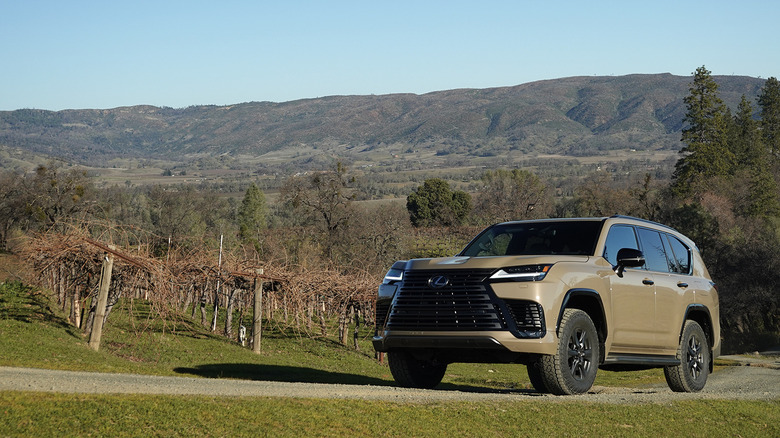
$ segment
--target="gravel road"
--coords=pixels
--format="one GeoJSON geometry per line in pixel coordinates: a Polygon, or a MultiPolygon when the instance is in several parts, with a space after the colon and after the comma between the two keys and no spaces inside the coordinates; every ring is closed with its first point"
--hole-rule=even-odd
{"type": "Polygon", "coordinates": [[[739,357],[742,366],[729,367],[711,375],[705,389],[698,394],[674,393],[664,385],[641,389],[594,386],[590,393],[568,397],[560,397],[536,393],[531,390],[497,390],[485,389],[481,391],[421,390],[384,386],[282,382],[156,376],[48,370],[28,368],[0,367],[0,391],[30,391],[76,393],[141,394],[164,394],[185,395],[317,398],[379,400],[406,403],[420,403],[450,401],[572,401],[621,404],[630,403],[666,403],[679,400],[708,399],[780,400],[780,359],[764,360],[739,357]]]}

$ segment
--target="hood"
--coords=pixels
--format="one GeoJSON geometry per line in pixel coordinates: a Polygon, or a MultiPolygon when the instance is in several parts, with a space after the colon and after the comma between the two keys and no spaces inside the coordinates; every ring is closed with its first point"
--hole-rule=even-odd
{"type": "Polygon", "coordinates": [[[461,256],[426,259],[415,259],[407,261],[404,270],[439,270],[462,269],[497,269],[503,267],[542,264],[553,264],[561,262],[579,262],[584,263],[588,261],[589,256],[571,255],[546,255],[544,256],[509,256],[487,257],[465,257],[461,256]]]}

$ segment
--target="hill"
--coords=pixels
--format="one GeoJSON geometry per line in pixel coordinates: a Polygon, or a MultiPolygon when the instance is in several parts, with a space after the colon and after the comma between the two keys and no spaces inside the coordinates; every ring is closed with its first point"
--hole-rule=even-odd
{"type": "MultiPolygon", "coordinates": [[[[196,106],[180,109],[148,106],[55,111],[28,109],[0,112],[0,146],[24,153],[43,154],[93,166],[110,166],[113,161],[123,158],[172,160],[178,162],[229,156],[244,162],[241,157],[270,162],[304,162],[324,153],[366,162],[383,162],[405,153],[427,151],[432,159],[523,156],[530,154],[560,154],[574,156],[594,156],[613,150],[677,150],[686,109],[682,101],[693,78],[661,74],[606,77],[575,77],[535,82],[510,87],[448,90],[420,95],[402,94],[359,96],[334,96],[281,103],[254,102],[223,106],[196,106]]],[[[742,95],[754,100],[765,80],[739,76],[715,76],[721,98],[734,109],[742,95]]]]}

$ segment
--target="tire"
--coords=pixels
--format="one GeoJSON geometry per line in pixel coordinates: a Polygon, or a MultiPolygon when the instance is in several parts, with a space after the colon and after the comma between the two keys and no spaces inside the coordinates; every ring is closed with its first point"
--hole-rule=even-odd
{"type": "Polygon", "coordinates": [[[394,379],[398,385],[402,387],[428,389],[436,387],[441,381],[447,369],[447,364],[443,364],[433,360],[423,360],[417,359],[406,351],[391,351],[387,353],[389,366],[394,379]]]}
{"type": "Polygon", "coordinates": [[[545,383],[544,384],[544,380],[541,369],[541,364],[539,360],[535,360],[527,365],[527,371],[530,382],[532,386],[537,392],[545,394],[550,392],[545,383]]]}
{"type": "Polygon", "coordinates": [[[592,386],[595,380],[600,356],[598,334],[593,322],[587,313],[578,309],[566,309],[563,314],[558,334],[558,347],[555,355],[543,355],[539,362],[541,366],[540,369],[544,385],[552,393],[558,395],[569,395],[587,392],[592,386]]]}
{"type": "Polygon", "coordinates": [[[704,388],[709,374],[710,352],[709,343],[703,330],[699,324],[692,320],[687,320],[684,325],[677,356],[681,360],[679,365],[663,367],[667,383],[674,392],[697,392],[704,388]]]}

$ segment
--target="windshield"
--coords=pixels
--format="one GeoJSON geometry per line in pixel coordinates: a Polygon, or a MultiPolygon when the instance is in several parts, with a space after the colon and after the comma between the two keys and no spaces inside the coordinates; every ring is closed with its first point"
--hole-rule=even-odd
{"type": "Polygon", "coordinates": [[[602,221],[550,221],[548,222],[520,222],[495,225],[487,229],[470,243],[459,255],[463,256],[479,257],[496,256],[531,255],[593,255],[602,225],[602,221]]]}

